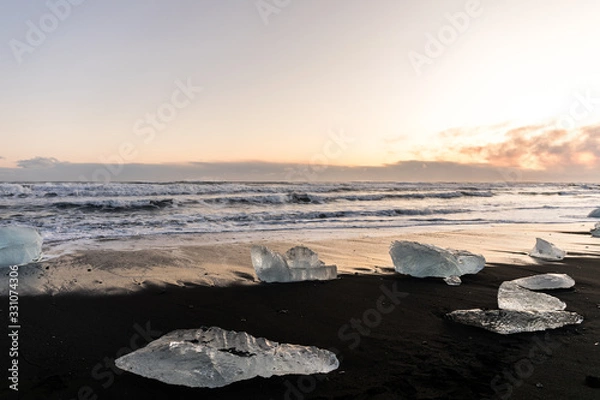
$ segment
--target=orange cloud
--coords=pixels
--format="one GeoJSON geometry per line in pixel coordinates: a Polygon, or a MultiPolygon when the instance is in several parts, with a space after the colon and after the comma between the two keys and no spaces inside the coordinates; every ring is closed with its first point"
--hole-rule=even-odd
{"type": "Polygon", "coordinates": [[[546,128],[539,126],[524,126],[506,132],[505,138],[502,142],[473,146],[463,146],[455,150],[463,157],[501,167],[513,167],[538,170],[561,169],[573,166],[591,168],[600,166],[600,125],[584,127],[573,133],[563,130],[546,128]]]}

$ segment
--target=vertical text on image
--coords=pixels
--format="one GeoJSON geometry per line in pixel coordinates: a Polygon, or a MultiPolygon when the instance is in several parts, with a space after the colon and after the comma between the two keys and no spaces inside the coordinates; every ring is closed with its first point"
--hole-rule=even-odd
{"type": "Polygon", "coordinates": [[[10,366],[8,370],[8,379],[10,382],[9,387],[10,389],[18,392],[19,378],[19,335],[20,331],[19,316],[19,295],[18,291],[19,279],[19,271],[18,266],[9,266],[9,294],[8,299],[9,303],[8,324],[8,336],[10,339],[8,354],[10,361],[10,366]]]}

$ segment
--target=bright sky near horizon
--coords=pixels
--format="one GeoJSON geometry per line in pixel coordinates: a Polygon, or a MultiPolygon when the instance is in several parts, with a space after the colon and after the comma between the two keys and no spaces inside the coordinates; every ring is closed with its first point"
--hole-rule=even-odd
{"type": "Polygon", "coordinates": [[[0,180],[23,168],[47,168],[57,163],[84,164],[122,163],[161,164],[261,161],[272,163],[318,163],[353,166],[380,166],[409,160],[471,164],[553,171],[570,166],[591,171],[600,167],[600,57],[598,53],[600,2],[552,0],[432,0],[412,1],[390,0],[178,0],[172,1],[10,0],[0,3],[0,95],[1,117],[0,180]]]}

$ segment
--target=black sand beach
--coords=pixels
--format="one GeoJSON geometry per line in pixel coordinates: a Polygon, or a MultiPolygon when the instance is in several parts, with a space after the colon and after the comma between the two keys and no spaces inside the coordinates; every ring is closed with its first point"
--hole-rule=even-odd
{"type": "MultiPolygon", "coordinates": [[[[600,262],[596,253],[570,255],[562,262],[534,265],[489,265],[477,276],[465,276],[460,287],[451,287],[436,279],[415,279],[394,274],[391,270],[380,274],[355,275],[345,274],[335,281],[314,283],[237,285],[229,287],[177,286],[148,288],[128,295],[90,296],[79,294],[48,296],[26,296],[21,298],[20,375],[19,398],[26,399],[490,399],[598,399],[600,391],[587,376],[600,376],[600,262]],[[113,359],[172,330],[213,326],[246,332],[275,341],[315,346],[336,350],[341,361],[340,369],[326,375],[257,378],[220,389],[192,389],[164,384],[115,369],[113,359]],[[456,309],[495,308],[497,288],[505,280],[546,272],[568,273],[577,282],[575,288],[553,293],[568,304],[567,309],[585,316],[583,325],[534,334],[501,335],[449,322],[444,314],[456,309]]],[[[15,398],[12,391],[3,388],[1,398],[15,398]]],[[[0,347],[8,348],[7,335],[2,335],[0,347]]],[[[4,360],[1,368],[9,368],[4,360]]]]}

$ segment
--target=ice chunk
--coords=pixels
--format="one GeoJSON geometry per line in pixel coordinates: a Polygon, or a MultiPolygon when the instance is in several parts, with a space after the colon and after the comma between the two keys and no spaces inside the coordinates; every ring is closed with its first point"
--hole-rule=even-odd
{"type": "Polygon", "coordinates": [[[534,248],[529,254],[529,256],[543,260],[550,261],[559,261],[564,259],[566,252],[558,248],[551,243],[545,240],[540,238],[536,238],[536,244],[534,248]]]}
{"type": "Polygon", "coordinates": [[[286,262],[282,256],[279,253],[273,252],[264,246],[258,246],[256,245],[251,247],[251,257],[253,266],[258,277],[261,281],[268,282],[287,282],[291,281],[291,274],[286,262]]]}
{"type": "Polygon", "coordinates": [[[35,229],[26,227],[2,227],[0,230],[0,267],[5,267],[9,266],[26,264],[41,257],[42,238],[35,229]]]}
{"type": "Polygon", "coordinates": [[[533,290],[562,289],[574,287],[575,281],[566,274],[540,274],[502,283],[498,291],[498,303],[500,310],[492,310],[484,311],[480,309],[466,310],[458,310],[447,314],[451,319],[464,324],[483,328],[501,334],[509,334],[523,332],[531,332],[557,328],[565,325],[578,324],[583,321],[583,317],[575,313],[564,311],[567,305],[556,297],[532,291],[533,290]]]}
{"type": "Polygon", "coordinates": [[[217,327],[173,331],[152,342],[145,347],[117,359],[115,363],[118,368],[149,378],[170,384],[210,388],[222,387],[237,381],[250,379],[257,376],[268,377],[275,375],[297,374],[306,375],[318,373],[327,373],[339,368],[339,362],[334,353],[319,348],[273,342],[263,338],[256,338],[244,332],[227,331],[217,327]]]}
{"type": "Polygon", "coordinates": [[[450,286],[459,286],[462,282],[459,276],[453,276],[455,275],[448,277],[444,278],[445,283],[449,285],[450,286]]]}
{"type": "Polygon", "coordinates": [[[588,217],[600,218],[600,208],[598,208],[589,213],[588,217]]]}
{"type": "Polygon", "coordinates": [[[591,231],[591,233],[593,237],[600,237],[600,222],[598,224],[597,222],[595,226],[591,231]]]}
{"type": "Polygon", "coordinates": [[[485,265],[485,257],[465,251],[458,251],[450,249],[443,249],[433,245],[424,244],[408,241],[396,241],[391,244],[390,251],[390,255],[395,266],[395,270],[399,273],[421,278],[426,277],[438,277],[445,278],[447,284],[456,286],[461,282],[459,277],[466,274],[475,274],[483,269],[485,265]]]}
{"type": "Polygon", "coordinates": [[[272,251],[264,246],[254,245],[251,250],[251,257],[253,266],[259,279],[264,282],[291,282],[313,280],[331,280],[337,278],[337,269],[335,265],[326,265],[318,259],[318,255],[307,247],[301,246],[294,247],[287,251],[284,256],[278,253],[272,251]]]}
{"type": "Polygon", "coordinates": [[[306,269],[311,268],[320,268],[324,266],[323,262],[319,260],[317,253],[306,247],[302,246],[297,246],[288,250],[285,255],[286,260],[289,268],[302,268],[306,269]]]}
{"type": "Polygon", "coordinates": [[[566,289],[571,288],[575,285],[575,280],[568,275],[564,274],[546,273],[548,274],[539,274],[513,280],[512,282],[524,288],[532,290],[566,289]]]}
{"type": "Polygon", "coordinates": [[[472,309],[470,310],[458,310],[447,314],[450,319],[456,322],[485,329],[500,334],[511,334],[525,332],[530,332],[543,331],[549,329],[554,329],[568,325],[572,325],[579,324],[583,321],[583,317],[577,313],[565,311],[526,311],[504,310],[490,310],[472,309]]]}
{"type": "Polygon", "coordinates": [[[540,274],[517,279],[507,282],[503,282],[500,287],[498,293],[498,304],[500,309],[511,310],[527,310],[542,311],[563,310],[566,308],[566,304],[557,298],[553,296],[542,293],[536,293],[531,290],[567,289],[574,286],[575,282],[571,277],[565,274],[549,274],[540,274]]]}
{"type": "Polygon", "coordinates": [[[553,296],[547,294],[534,292],[519,285],[514,281],[502,283],[498,291],[497,298],[499,308],[503,310],[530,311],[554,311],[566,309],[566,304],[559,299],[553,296]]]}

